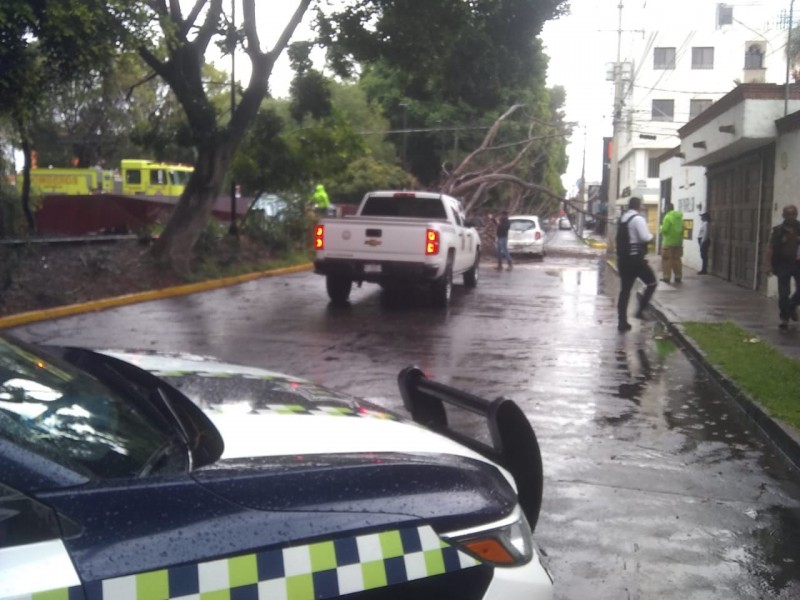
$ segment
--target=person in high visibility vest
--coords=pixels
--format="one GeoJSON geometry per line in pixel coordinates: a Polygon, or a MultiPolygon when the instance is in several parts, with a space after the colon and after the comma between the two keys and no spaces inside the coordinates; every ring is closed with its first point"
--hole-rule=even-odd
{"type": "Polygon", "coordinates": [[[317,184],[314,192],[312,196],[312,200],[314,203],[316,210],[320,212],[325,212],[330,206],[330,201],[326,191],[322,184],[317,184]]]}

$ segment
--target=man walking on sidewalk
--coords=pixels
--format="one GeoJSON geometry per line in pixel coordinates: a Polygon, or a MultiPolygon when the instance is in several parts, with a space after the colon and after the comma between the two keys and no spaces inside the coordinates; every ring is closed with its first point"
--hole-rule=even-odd
{"type": "Polygon", "coordinates": [[[618,331],[623,332],[632,329],[627,319],[627,311],[631,290],[636,280],[640,279],[646,286],[645,290],[640,299],[639,305],[635,316],[643,319],[645,310],[657,286],[655,274],[648,264],[646,258],[647,244],[653,239],[653,235],[649,232],[646,221],[638,211],[641,206],[641,199],[637,197],[630,197],[628,210],[622,215],[617,224],[616,247],[620,280],[620,291],[618,301],[618,331]]]}
{"type": "Polygon", "coordinates": [[[768,274],[775,274],[778,280],[779,327],[782,331],[788,329],[788,319],[798,320],[797,308],[800,303],[800,222],[798,222],[798,209],[793,205],[786,205],[782,211],[783,223],[773,228],[770,237],[767,252],[768,274]],[[791,283],[794,279],[795,291],[791,296],[791,283]]]}
{"type": "Polygon", "coordinates": [[[683,233],[683,212],[674,209],[673,205],[668,202],[665,207],[666,213],[661,224],[662,242],[662,281],[669,283],[674,272],[675,283],[681,283],[682,277],[683,233]]]}

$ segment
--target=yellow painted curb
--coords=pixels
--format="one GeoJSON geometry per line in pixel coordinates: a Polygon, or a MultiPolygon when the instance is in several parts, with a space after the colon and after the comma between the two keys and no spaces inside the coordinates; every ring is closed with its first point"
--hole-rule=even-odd
{"type": "Polygon", "coordinates": [[[34,322],[59,318],[126,305],[148,301],[181,296],[247,282],[257,279],[308,270],[313,266],[309,263],[299,265],[206,281],[108,298],[36,311],[31,311],[0,318],[0,329],[8,328],[34,322]]]}

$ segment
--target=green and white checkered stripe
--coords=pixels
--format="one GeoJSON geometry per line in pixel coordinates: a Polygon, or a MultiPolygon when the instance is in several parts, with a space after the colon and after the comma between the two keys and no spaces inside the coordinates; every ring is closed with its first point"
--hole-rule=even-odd
{"type": "MultiPolygon", "coordinates": [[[[429,525],[319,542],[312,544],[232,557],[224,559],[137,574],[103,581],[101,585],[89,587],[87,600],[309,600],[332,598],[351,593],[375,589],[477,566],[479,561],[443,542],[429,525]]],[[[74,595],[35,595],[32,600],[76,600],[74,595]]]]}
{"type": "Polygon", "coordinates": [[[355,409],[349,407],[336,405],[322,405],[311,407],[293,404],[269,404],[258,408],[256,412],[260,414],[298,415],[323,416],[343,416],[369,418],[373,418],[385,420],[397,420],[397,416],[378,410],[369,409],[362,407],[355,409]]]}

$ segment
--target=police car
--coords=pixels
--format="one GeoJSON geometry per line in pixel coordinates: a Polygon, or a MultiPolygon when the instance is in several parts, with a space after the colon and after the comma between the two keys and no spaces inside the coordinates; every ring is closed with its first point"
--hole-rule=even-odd
{"type": "Polygon", "coordinates": [[[518,405],[506,400],[487,401],[431,380],[413,366],[399,374],[400,393],[415,422],[371,404],[297,378],[193,356],[99,352],[76,348],[42,348],[0,335],[0,599],[60,600],[401,598],[428,599],[551,599],[552,581],[532,541],[542,494],[541,458],[534,433],[518,405]],[[465,409],[486,420],[488,444],[457,433],[448,426],[448,415],[465,409]]]}

